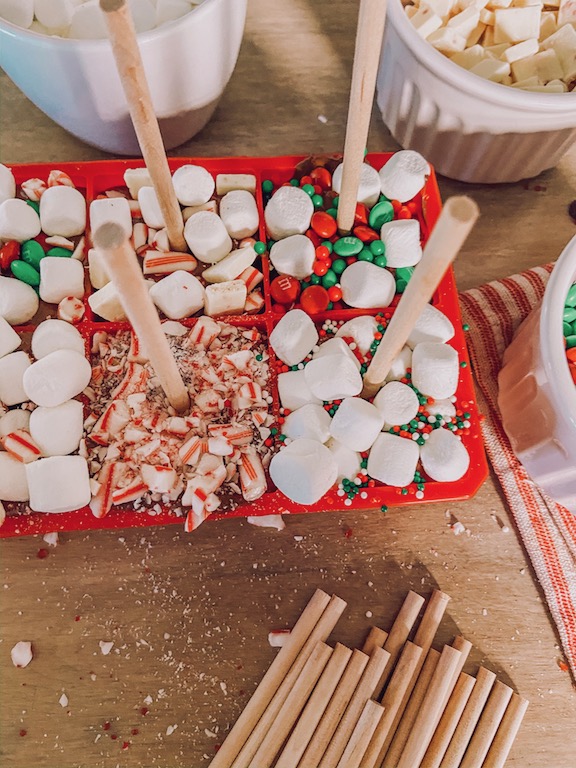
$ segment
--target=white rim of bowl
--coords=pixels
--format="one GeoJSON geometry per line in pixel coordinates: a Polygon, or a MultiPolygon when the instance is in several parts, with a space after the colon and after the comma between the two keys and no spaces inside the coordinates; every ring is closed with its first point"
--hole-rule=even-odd
{"type": "Polygon", "coordinates": [[[546,376],[554,399],[554,408],[559,420],[568,421],[576,431],[576,385],[572,379],[565,353],[564,337],[562,327],[565,301],[569,290],[576,279],[576,236],[574,236],[565,247],[555,265],[546,288],[542,305],[539,335],[541,354],[546,376]]]}
{"type": "MultiPolygon", "coordinates": [[[[108,38],[89,39],[77,38],[64,38],[56,35],[52,36],[30,30],[16,25],[0,17],[0,29],[16,37],[29,37],[41,42],[72,47],[80,45],[85,47],[109,45],[108,38]]],[[[171,28],[194,15],[198,16],[208,12],[209,7],[218,3],[224,2],[224,0],[203,0],[199,5],[195,6],[185,15],[146,32],[137,33],[138,42],[145,43],[166,33],[171,28]]]]}
{"type": "MultiPolygon", "coordinates": [[[[483,98],[493,102],[504,103],[508,106],[516,106],[535,111],[550,110],[565,112],[570,108],[566,97],[576,98],[576,94],[570,92],[562,93],[546,93],[523,90],[487,80],[454,63],[446,56],[438,51],[417,33],[404,12],[402,0],[389,0],[387,12],[393,19],[396,31],[421,64],[443,80],[448,81],[446,69],[455,68],[473,96],[475,92],[483,98]]],[[[570,106],[574,110],[574,104],[570,106]]]]}

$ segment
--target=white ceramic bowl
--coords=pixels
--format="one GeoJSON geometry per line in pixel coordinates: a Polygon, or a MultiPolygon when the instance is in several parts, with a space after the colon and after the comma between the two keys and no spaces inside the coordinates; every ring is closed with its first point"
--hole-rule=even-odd
{"type": "Polygon", "coordinates": [[[549,280],[541,305],[534,309],[519,328],[512,342],[505,352],[499,378],[499,405],[505,430],[511,442],[513,450],[532,478],[550,496],[572,512],[576,512],[576,386],[571,377],[565,355],[562,314],[568,290],[576,280],[576,236],[568,244],[557,261],[549,280]]]}
{"type": "Polygon", "coordinates": [[[493,183],[510,182],[535,176],[544,170],[555,166],[576,139],[576,94],[530,92],[488,81],[455,64],[419,36],[404,13],[401,0],[389,0],[383,47],[377,82],[377,99],[385,123],[402,147],[420,151],[441,175],[467,182],[493,183]]]}
{"type": "MultiPolygon", "coordinates": [[[[79,40],[45,36],[26,30],[0,19],[0,66],[31,101],[58,124],[85,142],[111,153],[129,155],[141,155],[130,119],[127,105],[108,40],[79,40]]],[[[178,146],[196,134],[210,119],[235,67],[243,35],[247,0],[205,0],[186,16],[139,35],[138,40],[155,110],[167,150],[178,146]]]]}

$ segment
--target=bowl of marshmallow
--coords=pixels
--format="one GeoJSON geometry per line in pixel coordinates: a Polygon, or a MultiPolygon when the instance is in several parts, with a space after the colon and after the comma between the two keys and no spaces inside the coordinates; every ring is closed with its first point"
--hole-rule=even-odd
{"type": "Polygon", "coordinates": [[[406,149],[413,149],[425,155],[439,173],[464,182],[497,183],[512,182],[535,176],[557,164],[576,138],[576,10],[573,2],[565,0],[550,5],[513,0],[425,0],[390,0],[377,84],[378,103],[384,121],[397,141],[406,149]]]}
{"type": "MultiPolygon", "coordinates": [[[[1,0],[0,5],[0,66],[30,100],[60,126],[87,143],[114,154],[137,155],[141,153],[129,115],[128,108],[107,35],[104,17],[97,0],[48,0],[40,3],[33,0],[1,0]]],[[[247,0],[130,0],[129,4],[154,108],[166,148],[171,149],[187,141],[203,128],[211,117],[234,70],[243,35],[247,0]]]]}

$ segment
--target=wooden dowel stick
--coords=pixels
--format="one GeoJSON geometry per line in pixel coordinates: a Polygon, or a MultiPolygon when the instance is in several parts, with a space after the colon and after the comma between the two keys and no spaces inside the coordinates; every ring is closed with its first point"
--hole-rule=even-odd
{"type": "Polygon", "coordinates": [[[377,647],[382,648],[384,645],[388,637],[388,633],[378,627],[372,626],[368,635],[361,649],[366,655],[371,655],[372,651],[377,647]]]}
{"type": "Polygon", "coordinates": [[[297,657],[268,704],[254,728],[232,764],[228,764],[225,768],[249,768],[255,754],[296,680],[317,642],[326,640],[346,607],[346,602],[333,594],[326,609],[313,629],[297,657]]]}
{"type": "Polygon", "coordinates": [[[290,692],[286,697],[277,715],[260,745],[250,765],[260,768],[270,768],[303,708],[325,667],[332,653],[332,649],[326,644],[321,642],[316,645],[297,678],[290,692]]]}
{"type": "Polygon", "coordinates": [[[390,653],[391,657],[379,681],[375,691],[375,698],[379,699],[396,663],[399,655],[417,619],[425,599],[420,595],[410,590],[398,614],[395,619],[387,639],[384,644],[383,648],[390,653]]]}
{"type": "Polygon", "coordinates": [[[373,104],[376,79],[384,30],[386,10],[386,0],[361,0],[359,11],[346,133],[343,160],[343,171],[338,210],[338,226],[341,231],[349,232],[353,224],[361,172],[367,140],[373,104]]]}
{"type": "Polygon", "coordinates": [[[384,714],[378,725],[361,762],[360,768],[379,768],[389,744],[387,738],[409,683],[422,655],[422,648],[409,641],[405,645],[400,657],[384,693],[381,703],[384,708],[384,714]]]}
{"type": "Polygon", "coordinates": [[[337,768],[359,768],[361,760],[372,737],[374,732],[380,721],[384,713],[384,709],[382,705],[371,699],[366,702],[366,703],[337,766],[337,768]]]}
{"type": "Polygon", "coordinates": [[[300,716],[296,725],[277,761],[275,768],[297,768],[299,762],[337,686],[352,655],[352,650],[341,644],[337,643],[329,660],[312,694],[300,716]]]}
{"type": "Polygon", "coordinates": [[[375,648],[363,674],[337,727],[331,740],[326,749],[318,768],[336,768],[367,700],[372,697],[376,686],[384,668],[389,660],[390,654],[382,648],[375,648]]]}
{"type": "Polygon", "coordinates": [[[165,223],[169,241],[173,250],[187,252],[187,245],[183,235],[183,218],[173,186],[164,146],[145,73],[130,10],[126,0],[100,0],[100,7],[103,12],[114,57],[140,148],[154,187],[165,223]]]}
{"type": "Polygon", "coordinates": [[[485,667],[480,667],[477,674],[475,684],[446,752],[440,764],[440,768],[458,768],[483,709],[497,676],[485,667]]]}
{"type": "Polygon", "coordinates": [[[411,695],[403,711],[399,714],[399,718],[396,729],[392,736],[388,750],[385,755],[382,765],[383,768],[396,768],[409,736],[441,656],[440,652],[431,648],[428,652],[422,670],[417,679],[411,695]]]}
{"type": "Polygon", "coordinates": [[[160,321],[157,310],[153,303],[135,253],[126,236],[124,229],[118,223],[103,223],[92,235],[94,245],[101,254],[108,273],[116,289],[125,312],[141,344],[146,351],[150,362],[171,405],[179,412],[187,411],[189,404],[188,391],[180,373],[160,321]]]}
{"type": "Polygon", "coordinates": [[[446,706],[465,664],[470,652],[472,648],[472,643],[463,637],[457,635],[452,643],[452,647],[456,648],[461,654],[459,663],[455,671],[444,706],[446,706]]]}
{"type": "Polygon", "coordinates": [[[461,661],[461,652],[451,646],[445,645],[439,661],[406,743],[399,762],[397,768],[418,768],[438,724],[455,681],[454,675],[461,661]]]}
{"type": "Polygon", "coordinates": [[[479,215],[478,207],[472,199],[465,196],[458,196],[447,200],[426,244],[421,260],[417,265],[396,309],[364,377],[363,397],[372,397],[384,381],[394,360],[404,345],[424,307],[428,303],[446,271],[458,253],[479,215]]]}
{"type": "Polygon", "coordinates": [[[511,688],[500,681],[496,680],[461,763],[461,768],[481,768],[510,700],[513,692],[511,688]]]}
{"type": "Polygon", "coordinates": [[[474,687],[476,681],[474,677],[462,672],[459,677],[455,687],[421,764],[421,768],[438,768],[446,751],[474,687]]]}
{"type": "Polygon", "coordinates": [[[529,703],[528,701],[517,694],[513,693],[507,708],[482,767],[483,768],[503,768],[524,716],[529,703]]]}
{"type": "Polygon", "coordinates": [[[358,650],[354,650],[352,656],[342,677],[335,690],[333,695],[297,768],[317,768],[327,746],[331,739],[369,661],[369,657],[365,654],[358,650]]]}
{"type": "Polygon", "coordinates": [[[330,601],[330,596],[321,590],[316,590],[314,594],[294,626],[285,644],[278,653],[211,763],[209,768],[228,768],[239,752],[271,700],[323,615],[330,601]]]}

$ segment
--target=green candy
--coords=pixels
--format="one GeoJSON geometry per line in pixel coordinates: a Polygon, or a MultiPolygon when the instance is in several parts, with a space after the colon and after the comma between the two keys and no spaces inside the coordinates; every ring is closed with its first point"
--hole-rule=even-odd
{"type": "Polygon", "coordinates": [[[383,241],[379,240],[374,241],[370,242],[369,247],[372,253],[376,256],[383,255],[385,252],[385,245],[383,241]]]}
{"type": "Polygon", "coordinates": [[[317,194],[313,194],[311,198],[315,208],[320,210],[323,206],[323,199],[322,195],[317,194]]]}
{"type": "Polygon", "coordinates": [[[328,214],[334,218],[336,219],[337,217],[337,209],[333,207],[330,208],[326,210],[327,215],[328,214]]]}
{"type": "Polygon", "coordinates": [[[20,255],[22,260],[38,271],[40,262],[46,255],[40,243],[34,240],[29,240],[22,243],[20,255]]]}
{"type": "Polygon", "coordinates": [[[573,330],[572,325],[568,322],[563,322],[563,334],[566,338],[567,337],[573,334],[573,330]]]}
{"type": "Polygon", "coordinates": [[[262,255],[266,250],[266,245],[265,243],[261,241],[257,241],[253,246],[254,250],[258,255],[262,255]]]}
{"type": "Polygon", "coordinates": [[[293,178],[289,180],[290,185],[298,187],[300,186],[300,183],[298,179],[297,178],[293,178]]]}
{"type": "Polygon", "coordinates": [[[383,255],[376,256],[373,263],[378,266],[383,268],[387,266],[387,261],[386,256],[382,254],[383,255]]]}
{"type": "Polygon", "coordinates": [[[576,318],[576,309],[572,307],[565,307],[563,314],[563,321],[567,323],[573,323],[576,318]]]}
{"type": "Polygon", "coordinates": [[[372,262],[374,259],[374,255],[372,251],[368,248],[364,247],[360,253],[358,255],[358,260],[361,261],[365,261],[372,262]]]}
{"type": "Polygon", "coordinates": [[[576,283],[572,285],[568,293],[565,304],[570,307],[576,307],[576,283]]]}
{"type": "Polygon", "coordinates": [[[414,271],[414,267],[405,267],[401,268],[397,268],[395,271],[395,275],[397,280],[401,280],[408,283],[411,278],[414,271]]]}
{"type": "Polygon", "coordinates": [[[313,197],[315,193],[314,186],[310,184],[305,184],[301,187],[303,191],[311,197],[313,197]]]}
{"type": "Polygon", "coordinates": [[[327,289],[333,286],[338,282],[338,278],[335,272],[330,268],[322,278],[322,286],[327,289]]]}
{"type": "Polygon", "coordinates": [[[70,258],[72,255],[72,251],[66,249],[61,247],[53,247],[46,252],[46,255],[52,257],[63,257],[70,258]]]}
{"type": "Polygon", "coordinates": [[[40,285],[40,276],[38,271],[31,265],[21,260],[15,260],[10,264],[11,271],[15,278],[33,287],[40,285]]]}
{"type": "Polygon", "coordinates": [[[342,274],[342,273],[346,268],[348,266],[346,262],[342,259],[335,259],[332,263],[331,267],[332,271],[338,275],[342,274]]]}
{"type": "Polygon", "coordinates": [[[407,283],[405,281],[401,280],[397,280],[396,283],[396,292],[399,293],[403,293],[407,287],[407,283]]]}
{"type": "Polygon", "coordinates": [[[369,214],[369,225],[374,229],[378,231],[381,229],[382,225],[393,220],[394,216],[394,209],[389,201],[382,201],[374,205],[369,214]]]}
{"type": "MultiPolygon", "coordinates": [[[[566,345],[568,349],[570,349],[574,347],[576,347],[576,335],[571,335],[567,337],[566,338],[566,345]]],[[[13,264],[15,263],[14,261],[13,264]]]]}
{"type": "Polygon", "coordinates": [[[326,240],[322,241],[321,245],[327,248],[330,254],[332,253],[333,249],[333,245],[331,241],[329,240],[326,240]]]}
{"type": "Polygon", "coordinates": [[[353,236],[346,236],[338,239],[334,244],[334,251],[338,256],[348,257],[356,255],[364,248],[362,241],[358,238],[353,236]]]}
{"type": "Polygon", "coordinates": [[[40,206],[39,202],[30,200],[26,200],[26,203],[32,208],[39,214],[40,206]]]}
{"type": "Polygon", "coordinates": [[[273,191],[274,187],[274,183],[270,180],[264,180],[262,183],[262,189],[265,194],[269,194],[273,191]]]}
{"type": "Polygon", "coordinates": [[[321,277],[313,273],[310,277],[310,283],[313,285],[320,285],[321,283],[321,277]]]}

